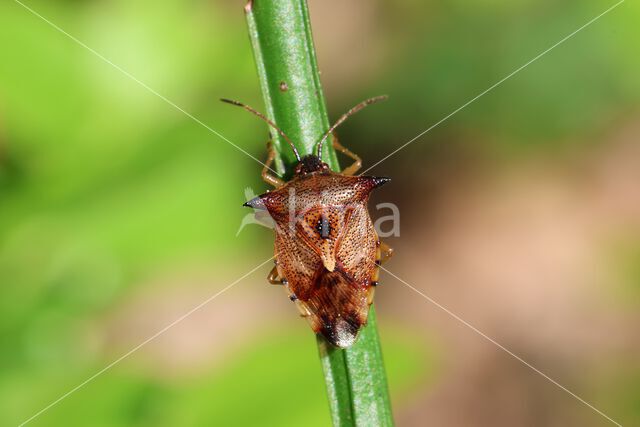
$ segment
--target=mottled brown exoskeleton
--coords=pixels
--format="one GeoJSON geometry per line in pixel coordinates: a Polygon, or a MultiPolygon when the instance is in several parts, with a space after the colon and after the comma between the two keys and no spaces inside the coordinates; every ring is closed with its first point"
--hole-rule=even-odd
{"type": "Polygon", "coordinates": [[[379,240],[367,209],[368,198],[372,190],[388,182],[390,178],[367,176],[353,176],[361,166],[361,159],[340,144],[334,134],[333,145],[336,150],[352,158],[354,162],[341,173],[334,172],[320,159],[323,143],[334,130],[351,115],[368,105],[386,97],[376,97],[362,102],[343,115],[323,136],[317,146],[316,153],[301,158],[296,148],[286,135],[273,123],[261,114],[246,105],[234,101],[222,100],[247,109],[264,120],[284,137],[291,147],[298,161],[292,179],[286,182],[270,173],[270,167],[276,154],[270,141],[268,145],[268,156],[262,174],[263,179],[276,188],[245,203],[244,205],[268,213],[275,222],[275,265],[268,278],[271,283],[284,285],[290,299],[294,301],[303,317],[307,318],[314,332],[322,334],[333,346],[344,348],[353,344],[360,329],[366,324],[379,274],[378,265],[392,254],[392,250],[379,240]]]}

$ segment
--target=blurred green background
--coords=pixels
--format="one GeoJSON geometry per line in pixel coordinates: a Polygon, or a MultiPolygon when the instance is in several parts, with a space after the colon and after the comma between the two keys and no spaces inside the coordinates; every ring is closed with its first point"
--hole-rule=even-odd
{"type": "MultiPolygon", "coordinates": [[[[261,194],[267,186],[259,180],[260,165],[12,0],[0,3],[0,425],[19,424],[272,255],[271,231],[252,225],[237,233],[244,215],[245,187],[261,194]]],[[[640,426],[640,58],[638,54],[640,5],[628,1],[371,171],[395,179],[371,203],[394,202],[401,208],[401,236],[390,241],[398,253],[388,268],[622,424],[640,426]]],[[[332,118],[367,96],[387,93],[391,100],[358,115],[340,129],[341,141],[371,165],[614,4],[601,1],[336,1],[311,0],[310,6],[322,76],[332,118]]],[[[267,265],[30,422],[35,426],[327,425],[330,420],[314,338],[281,291],[266,284],[267,265]]],[[[217,102],[221,96],[238,99],[263,109],[240,1],[28,0],[25,4],[259,159],[265,158],[266,127],[255,118],[217,102]]],[[[398,425],[585,425],[608,425],[608,421],[386,275],[377,295],[382,341],[398,425]]]]}

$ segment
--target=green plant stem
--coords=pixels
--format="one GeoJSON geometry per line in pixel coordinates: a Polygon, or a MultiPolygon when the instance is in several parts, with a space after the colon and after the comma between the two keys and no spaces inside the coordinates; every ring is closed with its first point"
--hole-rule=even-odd
{"type": "MultiPolygon", "coordinates": [[[[330,127],[318,70],[312,37],[306,0],[253,0],[245,8],[251,40],[266,108],[266,115],[280,127],[291,139],[301,155],[311,154],[320,137],[330,127]]],[[[368,323],[353,346],[345,350],[334,348],[319,336],[317,340],[334,426],[393,426],[388,390],[377,329],[375,311],[373,305],[370,310],[368,323]]],[[[286,178],[291,176],[296,160],[293,152],[278,134],[272,131],[274,145],[278,154],[275,163],[276,171],[286,178]]],[[[334,170],[340,170],[335,152],[329,143],[324,145],[323,160],[334,170]]]]}

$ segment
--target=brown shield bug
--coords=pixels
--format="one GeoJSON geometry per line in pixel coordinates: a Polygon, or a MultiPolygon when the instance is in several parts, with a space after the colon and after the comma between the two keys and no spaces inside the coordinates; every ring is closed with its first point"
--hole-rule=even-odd
{"type": "Polygon", "coordinates": [[[321,334],[334,346],[345,348],[353,345],[360,329],[366,324],[379,274],[378,265],[392,255],[392,249],[379,240],[367,209],[368,198],[372,190],[388,182],[389,178],[369,176],[353,176],[361,166],[361,159],[340,144],[334,134],[333,147],[355,161],[340,173],[334,172],[320,159],[323,144],[329,135],[350,116],[367,106],[387,97],[375,97],[358,104],[342,116],[318,141],[316,153],[301,157],[291,140],[272,122],[259,112],[239,102],[223,99],[222,101],[239,106],[258,116],[282,135],[296,155],[297,163],[292,179],[286,182],[268,172],[276,154],[270,141],[268,145],[268,157],[262,172],[263,179],[276,188],[243,204],[269,214],[275,222],[275,266],[268,277],[269,283],[284,285],[290,299],[295,302],[302,316],[307,318],[314,332],[321,334]]]}

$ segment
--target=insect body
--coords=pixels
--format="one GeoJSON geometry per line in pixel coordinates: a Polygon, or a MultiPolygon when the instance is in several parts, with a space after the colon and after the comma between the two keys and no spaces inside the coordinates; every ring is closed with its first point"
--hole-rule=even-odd
{"type": "MultiPolygon", "coordinates": [[[[378,264],[391,255],[392,250],[378,239],[367,209],[367,202],[371,191],[387,182],[388,178],[368,176],[354,176],[361,163],[360,159],[341,145],[334,136],[334,148],[354,159],[354,163],[341,173],[334,172],[319,158],[323,142],[330,133],[350,115],[383,98],[373,98],[358,105],[344,115],[324,136],[318,144],[317,155],[311,154],[301,158],[291,143],[298,159],[293,178],[286,183],[268,172],[275,155],[270,143],[268,160],[262,174],[265,181],[275,186],[275,190],[263,194],[245,203],[248,207],[267,212],[275,222],[275,266],[269,276],[270,283],[284,285],[291,299],[298,307],[302,315],[308,319],[314,332],[322,334],[333,346],[345,348],[353,344],[361,327],[366,324],[369,309],[378,280],[378,264]]],[[[232,101],[263,118],[289,141],[285,134],[263,116],[246,106],[232,101]]]]}

